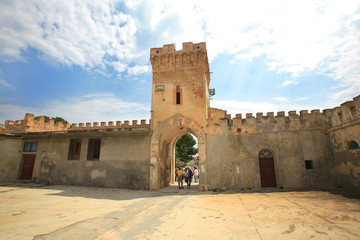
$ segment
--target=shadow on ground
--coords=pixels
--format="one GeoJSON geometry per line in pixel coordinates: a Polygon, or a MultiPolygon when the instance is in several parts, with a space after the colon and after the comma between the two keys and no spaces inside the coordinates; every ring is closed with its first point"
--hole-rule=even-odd
{"type": "Polygon", "coordinates": [[[36,188],[34,189],[52,190],[46,195],[52,195],[70,197],[79,197],[97,199],[120,200],[129,200],[139,198],[151,198],[164,196],[189,195],[202,195],[225,194],[245,194],[278,193],[301,192],[327,192],[331,194],[353,199],[360,199],[360,192],[355,190],[342,188],[324,189],[309,188],[307,189],[285,189],[269,188],[258,190],[246,190],[214,191],[198,191],[198,184],[193,184],[189,190],[185,185],[183,189],[179,189],[177,185],[171,185],[156,191],[140,190],[133,190],[114,188],[107,188],[87,186],[54,185],[29,183],[16,183],[0,184],[0,193],[19,190],[28,188],[31,189],[36,188]]]}

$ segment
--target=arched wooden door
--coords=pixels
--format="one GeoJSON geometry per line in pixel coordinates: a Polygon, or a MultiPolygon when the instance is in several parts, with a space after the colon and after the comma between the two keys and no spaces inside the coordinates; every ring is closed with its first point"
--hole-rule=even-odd
{"type": "Polygon", "coordinates": [[[259,154],[259,165],[260,171],[261,187],[276,187],[276,181],[274,163],[274,159],[273,155],[270,151],[264,150],[262,150],[259,154]]]}

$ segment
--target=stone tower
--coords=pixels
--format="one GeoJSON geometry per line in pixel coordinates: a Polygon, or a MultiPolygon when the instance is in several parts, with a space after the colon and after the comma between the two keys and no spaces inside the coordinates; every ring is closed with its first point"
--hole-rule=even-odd
{"type": "MultiPolygon", "coordinates": [[[[209,105],[209,91],[210,75],[207,55],[206,44],[202,43],[194,44],[190,42],[183,44],[182,50],[176,52],[174,44],[165,45],[161,48],[151,48],[150,57],[153,71],[151,119],[153,134],[151,142],[150,166],[150,189],[156,189],[168,185],[173,178],[175,163],[174,149],[177,139],[184,134],[190,133],[196,136],[198,140],[199,156],[202,162],[206,160],[205,153],[204,134],[201,128],[207,124],[209,105]]],[[[205,176],[205,170],[203,170],[203,176],[205,176]]]]}
{"type": "Polygon", "coordinates": [[[151,117],[155,128],[156,123],[178,114],[189,117],[195,120],[201,125],[205,124],[208,113],[209,101],[208,91],[210,80],[209,68],[205,42],[195,44],[191,43],[183,43],[183,49],[179,51],[175,51],[175,47],[173,44],[165,45],[161,48],[152,48],[150,55],[153,71],[152,94],[151,117]]]}

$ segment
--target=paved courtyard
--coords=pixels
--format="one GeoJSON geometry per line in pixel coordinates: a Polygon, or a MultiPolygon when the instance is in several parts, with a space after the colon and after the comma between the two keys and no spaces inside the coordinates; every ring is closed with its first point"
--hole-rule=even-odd
{"type": "Polygon", "coordinates": [[[175,185],[156,192],[148,191],[135,191],[119,189],[54,185],[50,186],[31,184],[5,184],[0,187],[0,239],[87,239],[246,239],[360,239],[360,192],[353,192],[337,189],[330,191],[294,191],[286,190],[264,191],[223,192],[198,192],[195,185],[192,189],[178,189],[175,185]]]}

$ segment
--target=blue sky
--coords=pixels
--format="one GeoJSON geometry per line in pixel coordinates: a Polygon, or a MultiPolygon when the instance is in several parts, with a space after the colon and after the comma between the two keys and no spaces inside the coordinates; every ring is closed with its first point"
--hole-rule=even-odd
{"type": "Polygon", "coordinates": [[[360,1],[343,0],[327,1],[308,0],[298,1],[211,1],[207,0],[183,1],[160,0],[152,1],[135,0],[123,1],[30,1],[2,0],[0,5],[0,121],[23,119],[26,112],[37,115],[60,116],[72,123],[105,121],[150,119],[151,87],[152,76],[149,56],[150,48],[174,43],[179,51],[183,42],[206,42],[210,64],[211,78],[210,88],[216,88],[216,94],[211,101],[210,106],[227,110],[229,114],[286,111],[334,108],[360,94],[360,1]]]}

